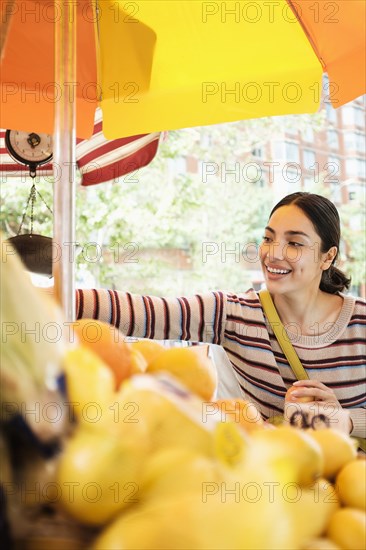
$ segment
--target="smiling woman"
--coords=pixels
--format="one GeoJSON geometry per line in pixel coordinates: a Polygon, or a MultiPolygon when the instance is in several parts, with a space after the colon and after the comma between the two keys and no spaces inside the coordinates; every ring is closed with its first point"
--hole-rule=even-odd
{"type": "MultiPolygon", "coordinates": [[[[341,412],[346,419],[346,430],[356,437],[366,437],[366,400],[364,383],[366,302],[345,293],[351,281],[335,265],[338,256],[340,237],[339,213],[329,200],[319,195],[299,192],[287,196],[274,207],[270,215],[261,247],[261,261],[267,287],[284,326],[285,338],[292,343],[309,379],[296,383],[295,398],[311,397],[314,402],[329,411],[329,422],[336,421],[335,411],[341,412]]],[[[257,293],[251,289],[239,294],[218,291],[191,297],[169,298],[133,295],[128,292],[105,290],[78,290],[77,295],[77,316],[101,319],[117,326],[127,335],[146,338],[200,341],[221,345],[225,350],[240,384],[240,395],[231,396],[251,400],[258,408],[266,420],[283,413],[286,392],[297,379],[279,344],[257,293]]]]}
{"type": "MultiPolygon", "coordinates": [[[[335,265],[339,252],[341,232],[338,211],[332,202],[319,195],[302,193],[294,193],[283,198],[273,209],[270,216],[271,224],[279,224],[276,239],[276,230],[268,224],[263,240],[261,257],[263,270],[266,277],[267,287],[271,273],[276,273],[277,267],[269,264],[270,258],[276,258],[275,246],[279,252],[282,259],[299,268],[313,264],[314,271],[320,276],[320,282],[317,287],[326,292],[331,294],[348,289],[351,281],[335,265]],[[302,260],[302,265],[297,264],[302,260]],[[267,264],[263,258],[267,258],[267,264]]],[[[289,265],[287,271],[292,272],[289,265]]]]}

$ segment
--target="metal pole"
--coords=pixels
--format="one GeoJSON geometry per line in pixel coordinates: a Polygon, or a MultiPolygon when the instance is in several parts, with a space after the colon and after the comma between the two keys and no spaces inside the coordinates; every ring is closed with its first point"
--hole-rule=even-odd
{"type": "Polygon", "coordinates": [[[55,0],[56,17],[55,28],[55,81],[56,89],[61,91],[59,100],[55,102],[54,156],[54,254],[53,271],[55,283],[55,296],[61,304],[65,318],[69,321],[75,320],[75,284],[74,280],[75,226],[75,188],[76,162],[75,158],[76,136],[75,124],[76,116],[76,100],[74,86],[76,79],[76,3],[68,0],[55,0]]]}

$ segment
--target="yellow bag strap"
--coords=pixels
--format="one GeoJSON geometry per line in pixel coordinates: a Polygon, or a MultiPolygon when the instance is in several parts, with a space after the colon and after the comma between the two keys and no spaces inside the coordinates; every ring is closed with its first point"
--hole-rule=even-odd
{"type": "MultiPolygon", "coordinates": [[[[298,356],[290,341],[285,335],[285,329],[279,317],[271,296],[268,290],[264,289],[259,292],[259,297],[264,311],[281,348],[287,359],[294,373],[298,380],[310,379],[309,377],[300,361],[298,356]]],[[[356,438],[360,449],[366,454],[366,438],[356,438]]]]}
{"type": "Polygon", "coordinates": [[[310,379],[304,368],[295,350],[287,336],[283,325],[280,319],[270,294],[268,290],[262,289],[259,293],[259,297],[264,311],[281,348],[291,367],[297,379],[299,380],[310,379]]]}

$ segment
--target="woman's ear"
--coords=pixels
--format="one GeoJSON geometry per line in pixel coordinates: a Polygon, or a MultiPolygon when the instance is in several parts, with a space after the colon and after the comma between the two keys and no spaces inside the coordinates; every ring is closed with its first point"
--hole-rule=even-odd
{"type": "Polygon", "coordinates": [[[321,267],[324,271],[327,270],[331,266],[333,261],[337,254],[338,250],[336,246],[332,246],[324,255],[324,257],[323,262],[321,267]]]}

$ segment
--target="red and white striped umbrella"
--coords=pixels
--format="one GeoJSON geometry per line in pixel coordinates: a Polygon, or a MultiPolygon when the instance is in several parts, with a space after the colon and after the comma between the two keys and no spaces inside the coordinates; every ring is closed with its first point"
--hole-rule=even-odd
{"type": "MultiPolygon", "coordinates": [[[[112,140],[107,140],[102,133],[102,115],[101,110],[97,108],[95,118],[94,131],[90,140],[78,139],[76,147],[76,160],[78,168],[82,176],[81,185],[87,186],[116,180],[149,164],[154,158],[157,152],[162,133],[158,132],[133,136],[112,140]]],[[[0,130],[0,167],[1,179],[4,183],[8,178],[23,177],[27,175],[29,171],[28,167],[15,161],[10,155],[5,144],[5,130],[0,130]]],[[[47,163],[36,168],[39,176],[53,176],[53,163],[47,163]]],[[[57,175],[57,166],[55,172],[57,175]]]]}

